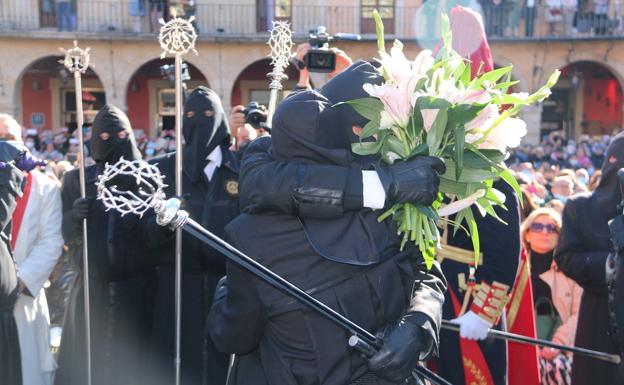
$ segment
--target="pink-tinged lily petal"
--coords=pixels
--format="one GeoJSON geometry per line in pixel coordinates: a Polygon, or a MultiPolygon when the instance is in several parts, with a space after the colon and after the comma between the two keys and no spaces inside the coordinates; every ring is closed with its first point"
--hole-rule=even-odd
{"type": "Polygon", "coordinates": [[[491,98],[490,94],[485,90],[468,90],[465,94],[461,96],[460,100],[456,103],[461,104],[484,104],[490,102],[491,98]]]}
{"type": "Polygon", "coordinates": [[[438,215],[442,217],[446,217],[456,213],[474,204],[477,200],[485,195],[485,190],[478,190],[478,191],[465,198],[458,200],[452,202],[438,209],[438,215]]]}
{"type": "Polygon", "coordinates": [[[439,109],[422,109],[420,110],[423,120],[423,127],[426,133],[428,133],[432,126],[439,112],[439,109]]]}
{"type": "Polygon", "coordinates": [[[421,75],[425,76],[427,72],[431,69],[435,61],[431,50],[422,50],[417,56],[414,61],[412,65],[412,75],[417,76],[421,75]]]}
{"type": "Polygon", "coordinates": [[[465,125],[466,132],[474,131],[477,132],[484,132],[499,115],[498,108],[495,104],[489,104],[482,110],[478,113],[476,117],[465,125]]]}

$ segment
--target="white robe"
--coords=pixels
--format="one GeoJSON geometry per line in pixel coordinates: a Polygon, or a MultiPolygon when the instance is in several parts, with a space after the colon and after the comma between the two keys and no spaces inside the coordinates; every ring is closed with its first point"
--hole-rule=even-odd
{"type": "Polygon", "coordinates": [[[31,189],[17,238],[15,242],[14,255],[18,268],[18,276],[23,281],[34,298],[24,294],[20,295],[14,311],[17,324],[21,350],[23,385],[51,385],[56,365],[54,358],[50,351],[49,340],[49,313],[43,285],[48,279],[62,252],[63,242],[61,229],[62,217],[62,205],[59,185],[36,169],[33,174],[31,189]]]}

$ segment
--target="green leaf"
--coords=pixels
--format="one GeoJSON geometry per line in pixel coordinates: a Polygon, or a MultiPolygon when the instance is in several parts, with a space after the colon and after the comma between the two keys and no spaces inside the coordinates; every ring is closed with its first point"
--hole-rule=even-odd
{"type": "Polygon", "coordinates": [[[463,125],[459,125],[455,127],[454,131],[455,145],[455,149],[454,160],[456,164],[455,174],[456,180],[459,180],[462,172],[463,166],[464,147],[465,139],[465,129],[463,125]]]}
{"type": "Polygon", "coordinates": [[[523,200],[522,191],[517,181],[513,175],[512,174],[510,170],[505,168],[500,174],[500,177],[509,185],[513,188],[518,197],[521,204],[522,206],[523,204],[523,200]]]}
{"type": "Polygon", "coordinates": [[[493,202],[504,209],[505,210],[507,210],[507,208],[504,204],[492,190],[492,188],[491,187],[486,190],[486,193],[484,197],[488,199],[489,201],[493,202]]]}
{"type": "Polygon", "coordinates": [[[385,52],[384,29],[384,27],[382,19],[377,10],[373,10],[373,17],[375,21],[375,27],[376,31],[377,39],[378,50],[381,52],[385,52]]]}
{"type": "Polygon", "coordinates": [[[472,241],[474,253],[475,261],[475,266],[479,266],[480,243],[477,225],[471,208],[467,208],[461,211],[465,211],[465,219],[467,223],[470,233],[470,237],[472,241]]]}
{"type": "Polygon", "coordinates": [[[379,125],[380,119],[380,114],[384,109],[383,103],[379,99],[372,97],[367,97],[365,98],[356,99],[341,103],[343,102],[335,104],[333,107],[339,106],[343,104],[347,104],[351,106],[357,112],[362,116],[367,119],[371,121],[377,122],[377,125],[379,125]]]}
{"type": "Polygon", "coordinates": [[[426,142],[428,146],[430,155],[435,155],[438,151],[445,134],[446,134],[447,118],[448,117],[446,109],[440,109],[428,133],[427,132],[426,142]]]}
{"type": "Polygon", "coordinates": [[[381,147],[381,142],[376,141],[374,142],[360,142],[352,144],[352,151],[357,154],[362,156],[367,155],[374,155],[378,153],[381,147]]]}
{"type": "Polygon", "coordinates": [[[460,104],[449,109],[448,114],[448,124],[451,128],[459,125],[463,125],[473,120],[477,116],[480,111],[482,111],[485,105],[476,105],[460,104]]]}
{"type": "Polygon", "coordinates": [[[407,159],[409,159],[415,156],[419,156],[423,155],[424,156],[428,155],[428,147],[426,144],[422,143],[413,149],[408,156],[407,159]]]}
{"type": "Polygon", "coordinates": [[[487,197],[482,197],[477,200],[477,203],[483,207],[488,215],[492,216],[500,222],[506,225],[507,225],[507,223],[501,219],[495,211],[491,202],[487,197]]]}
{"type": "Polygon", "coordinates": [[[391,151],[399,155],[402,159],[406,159],[408,155],[405,150],[405,148],[402,143],[398,138],[393,135],[392,135],[388,137],[387,143],[390,150],[391,151]]]}
{"type": "Polygon", "coordinates": [[[464,71],[460,78],[461,82],[464,86],[468,86],[470,84],[471,78],[471,71],[472,65],[471,61],[466,61],[466,65],[465,66],[464,71]]]}
{"type": "Polygon", "coordinates": [[[446,110],[452,107],[452,103],[444,99],[428,96],[420,96],[416,101],[416,107],[414,110],[414,116],[417,112],[420,116],[420,110],[425,109],[438,109],[442,110],[442,109],[446,110]]]}
{"type": "Polygon", "coordinates": [[[500,151],[487,149],[483,150],[479,150],[475,148],[470,148],[464,152],[464,164],[468,167],[479,169],[489,169],[498,165],[505,158],[505,154],[501,153],[500,151]]]}
{"type": "Polygon", "coordinates": [[[475,79],[475,84],[480,85],[487,81],[491,83],[495,83],[504,76],[512,71],[513,66],[507,66],[487,72],[475,79]]]}
{"type": "Polygon", "coordinates": [[[459,196],[467,196],[467,183],[457,182],[451,179],[441,178],[440,180],[439,191],[440,191],[446,194],[451,194],[459,196]]]}
{"type": "Polygon", "coordinates": [[[446,171],[441,178],[450,180],[454,182],[473,183],[481,183],[486,180],[490,179],[494,179],[498,175],[498,171],[491,168],[489,169],[477,169],[469,167],[465,164],[464,165],[460,178],[455,178],[456,172],[456,166],[454,161],[448,158],[445,163],[446,165],[446,171]]]}
{"type": "Polygon", "coordinates": [[[379,131],[379,126],[378,122],[375,122],[371,120],[364,126],[360,135],[360,139],[363,139],[368,138],[378,133],[379,131]]]}

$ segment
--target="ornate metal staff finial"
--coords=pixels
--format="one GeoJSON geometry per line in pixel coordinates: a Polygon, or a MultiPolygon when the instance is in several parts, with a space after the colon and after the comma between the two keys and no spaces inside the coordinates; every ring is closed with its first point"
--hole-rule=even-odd
{"type": "Polygon", "coordinates": [[[161,27],[158,40],[163,51],[160,57],[163,60],[168,54],[175,55],[184,55],[191,51],[198,55],[198,53],[195,49],[195,43],[197,38],[197,34],[192,24],[196,17],[192,16],[187,20],[182,18],[179,18],[174,14],[172,19],[166,23],[163,19],[158,20],[162,26],[161,27]]]}
{"type": "Polygon", "coordinates": [[[175,228],[182,226],[188,217],[186,213],[180,209],[179,199],[174,198],[167,200],[164,191],[166,185],[157,167],[142,160],[129,161],[121,157],[119,161],[111,166],[107,163],[103,173],[98,178],[96,183],[98,194],[98,199],[102,201],[107,210],[117,210],[121,215],[132,214],[143,216],[148,210],[153,208],[157,215],[158,223],[162,225],[170,225],[175,228]],[[121,178],[132,178],[136,183],[133,190],[122,190],[115,184],[115,180],[121,178]]]}
{"type": "Polygon", "coordinates": [[[287,79],[287,75],[285,75],[284,70],[289,64],[289,57],[290,57],[293,44],[292,39],[292,33],[288,21],[273,21],[273,27],[270,33],[270,37],[267,43],[271,49],[270,56],[272,60],[273,71],[267,75],[272,79],[270,87],[272,89],[282,89],[281,81],[287,79]]]}
{"type": "Polygon", "coordinates": [[[63,60],[59,61],[61,63],[72,73],[78,72],[84,74],[90,66],[90,47],[88,47],[84,50],[78,46],[78,44],[76,40],[73,41],[74,46],[69,49],[60,48],[61,51],[64,52],[65,56],[63,60]]]}

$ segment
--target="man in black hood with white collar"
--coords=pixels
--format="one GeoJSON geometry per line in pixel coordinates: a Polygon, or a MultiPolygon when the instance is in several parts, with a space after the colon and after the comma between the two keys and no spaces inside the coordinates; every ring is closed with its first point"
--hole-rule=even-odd
{"type": "MultiPolygon", "coordinates": [[[[624,132],[614,137],[608,147],[602,167],[602,175],[600,183],[594,192],[573,197],[567,202],[562,215],[562,228],[555,254],[555,259],[562,272],[577,282],[584,289],[581,302],[575,344],[580,347],[617,354],[619,350],[609,334],[610,328],[608,306],[608,295],[606,277],[606,263],[608,254],[613,250],[608,222],[618,215],[617,206],[622,200],[617,178],[617,171],[624,167],[624,132]]],[[[597,385],[624,385],[624,380],[618,373],[618,366],[575,354],[572,371],[572,385],[592,384],[597,385]]]]}
{"type": "MultiPolygon", "coordinates": [[[[91,155],[97,164],[85,168],[86,198],[81,198],[78,169],[67,172],[62,183],[63,221],[62,227],[64,239],[77,266],[82,266],[82,219],[87,218],[91,323],[92,379],[94,385],[117,383],[140,384],[146,367],[148,328],[151,323],[151,299],[155,282],[155,265],[146,250],[145,241],[138,217],[131,215],[122,216],[114,210],[108,211],[98,199],[95,183],[107,164],[114,164],[122,157],[127,160],[136,160],[141,158],[129,120],[122,110],[112,105],[105,105],[95,117],[92,128],[91,155]]],[[[83,275],[73,287],[66,314],[59,360],[59,368],[54,379],[57,385],[82,385],[86,383],[86,361],[83,289],[83,275]]],[[[121,185],[128,180],[115,180],[116,185],[121,185]]]]}
{"type": "MultiPolygon", "coordinates": [[[[223,236],[225,225],[238,215],[238,161],[234,153],[229,151],[230,135],[227,119],[217,93],[201,85],[187,97],[184,107],[183,134],[185,142],[183,150],[183,207],[193,219],[218,236],[223,236]]],[[[188,234],[184,234],[182,244],[182,332],[181,379],[183,385],[207,384],[212,385],[224,384],[227,372],[228,356],[216,351],[207,332],[206,319],[217,283],[225,270],[225,258],[220,254],[188,234]]],[[[174,382],[174,367],[172,363],[174,355],[174,290],[175,234],[168,229],[157,225],[155,214],[146,216],[144,223],[150,236],[150,245],[159,263],[158,286],[155,307],[155,314],[163,315],[154,318],[149,361],[150,384],[170,384],[174,382]]],[[[167,196],[175,196],[175,152],[151,160],[165,177],[165,183],[169,186],[164,190],[167,196]]]]}
{"type": "MultiPolygon", "coordinates": [[[[336,180],[316,180],[316,188],[306,189],[300,180],[296,191],[283,190],[284,186],[292,186],[287,170],[272,181],[279,200],[295,194],[297,213],[266,209],[263,215],[243,214],[226,227],[226,239],[245,253],[368,330],[380,333],[385,344],[369,362],[347,346],[348,332],[236,266],[228,262],[227,277],[218,288],[209,319],[211,336],[219,348],[226,352],[245,354],[258,348],[264,376],[269,384],[323,384],[327,385],[366,384],[382,385],[403,383],[413,367],[436,351],[445,282],[437,262],[428,272],[419,251],[412,245],[401,251],[395,224],[391,219],[378,223],[379,213],[366,209],[338,213],[332,208],[333,215],[314,215],[331,201],[338,208],[346,198],[342,193],[344,186],[335,189],[336,180]]],[[[357,157],[350,150],[351,143],[357,139],[352,129],[366,124],[349,106],[332,107],[339,97],[349,99],[360,94],[362,83],[379,81],[368,63],[357,63],[318,91],[300,91],[286,98],[278,108],[273,119],[271,155],[281,166],[293,165],[302,172],[292,178],[305,178],[306,167],[331,172],[326,177],[331,179],[335,170],[344,169],[344,174],[362,175],[371,160],[357,157]]],[[[241,370],[237,373],[236,384],[262,384],[262,376],[241,370]]],[[[422,197],[424,203],[435,196],[437,188],[433,180],[429,198],[422,197]]],[[[426,159],[432,167],[444,167],[434,159],[426,159]]],[[[258,199],[273,199],[259,194],[258,199]]]]}

